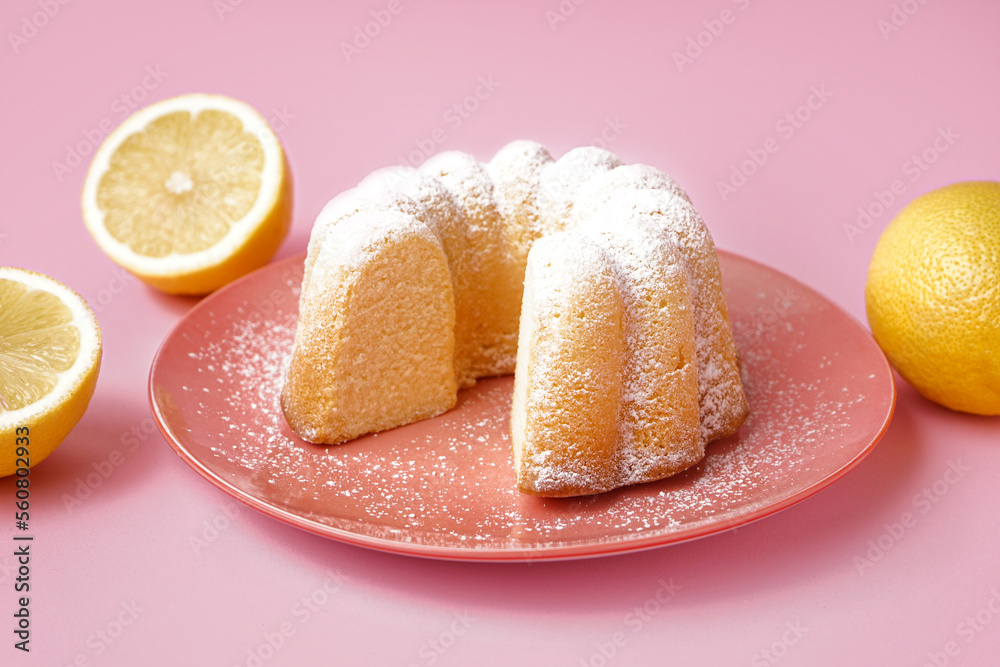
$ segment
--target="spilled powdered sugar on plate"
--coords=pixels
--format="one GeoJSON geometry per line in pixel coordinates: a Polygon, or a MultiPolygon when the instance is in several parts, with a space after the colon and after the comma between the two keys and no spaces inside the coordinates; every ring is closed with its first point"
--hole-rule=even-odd
{"type": "Polygon", "coordinates": [[[891,378],[858,343],[868,334],[820,296],[766,267],[722,252],[721,265],[751,413],[738,435],[710,444],[704,461],[676,477],[585,498],[545,499],[526,496],[515,490],[508,429],[513,378],[488,379],[460,393],[458,407],[438,417],[330,447],[305,443],[292,432],[281,413],[280,394],[295,330],[302,257],[276,264],[218,299],[209,298],[176,329],[153,366],[154,404],[174,446],[185,459],[207,470],[212,481],[245,502],[248,495],[269,514],[331,537],[406,552],[469,558],[540,558],[613,552],[694,538],[740,525],[801,499],[854,465],[878,438],[891,409],[891,378]]]}

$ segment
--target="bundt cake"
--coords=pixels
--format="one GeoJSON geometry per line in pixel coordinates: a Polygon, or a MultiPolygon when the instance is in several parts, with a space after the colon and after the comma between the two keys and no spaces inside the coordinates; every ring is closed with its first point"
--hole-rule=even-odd
{"type": "Polygon", "coordinates": [[[665,174],[646,165],[624,165],[612,153],[592,146],[574,149],[556,161],[537,142],[515,141],[501,149],[487,165],[459,152],[440,153],[417,169],[398,167],[377,170],[354,188],[334,198],[319,214],[311,236],[300,300],[300,318],[281,402],[288,424],[308,442],[333,444],[442,413],[455,405],[458,389],[473,385],[477,378],[515,373],[510,431],[519,490],[538,496],[585,495],[670,476],[702,460],[707,442],[736,432],[748,413],[713,241],[685,192],[665,174]]]}

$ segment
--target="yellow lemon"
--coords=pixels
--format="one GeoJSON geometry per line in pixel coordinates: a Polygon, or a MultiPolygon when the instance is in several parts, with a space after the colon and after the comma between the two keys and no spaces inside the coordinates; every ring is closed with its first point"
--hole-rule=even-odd
{"type": "Polygon", "coordinates": [[[46,458],[66,437],[85,412],[96,385],[102,352],[101,330],[95,316],[84,300],[69,288],[49,277],[19,268],[0,267],[0,476],[12,475],[19,468],[30,468],[46,458]]]}
{"type": "Polygon", "coordinates": [[[875,339],[902,376],[924,396],[951,409],[983,415],[1000,415],[1000,183],[987,181],[957,183],[930,192],[914,200],[890,223],[877,244],[867,277],[866,294],[867,315],[875,339]]]}
{"type": "Polygon", "coordinates": [[[105,139],[93,158],[82,191],[82,211],[85,224],[103,251],[114,261],[149,284],[169,293],[198,294],[208,293],[269,262],[289,231],[292,205],[292,179],[282,147],[263,117],[243,102],[219,95],[191,94],[160,101],[133,114],[105,139]]]}

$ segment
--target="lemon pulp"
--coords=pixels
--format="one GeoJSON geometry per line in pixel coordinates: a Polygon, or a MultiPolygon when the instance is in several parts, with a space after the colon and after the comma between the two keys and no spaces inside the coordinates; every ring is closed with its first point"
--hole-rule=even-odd
{"type": "Polygon", "coordinates": [[[58,376],[71,368],[80,351],[80,333],[73,323],[73,313],[54,294],[32,289],[25,285],[8,279],[0,279],[0,411],[13,411],[35,403],[53,390],[58,382],[58,376]]]}

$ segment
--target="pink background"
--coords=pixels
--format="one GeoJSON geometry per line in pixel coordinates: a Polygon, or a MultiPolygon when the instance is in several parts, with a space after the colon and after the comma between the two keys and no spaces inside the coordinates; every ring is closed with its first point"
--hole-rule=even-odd
{"type": "MultiPolygon", "coordinates": [[[[60,449],[33,472],[32,653],[12,649],[13,549],[0,547],[0,660],[3,664],[208,665],[265,665],[670,664],[686,665],[995,664],[1000,651],[1000,458],[997,420],[951,413],[924,400],[902,382],[894,423],[869,459],[830,489],[774,517],[712,538],[631,555],[565,563],[497,565],[429,561],[378,553],[311,536],[236,504],[185,465],[155,431],[146,398],[147,369],[161,340],[195,301],[160,295],[122,274],[96,247],[79,219],[79,194],[92,142],[120,122],[125,106],[194,91],[233,94],[272,118],[290,158],[296,181],[294,227],[279,256],[303,251],[314,217],[326,201],[376,167],[398,163],[429,140],[433,150],[464,149],[484,159],[514,137],[539,139],[557,153],[602,138],[626,161],[659,165],[685,185],[722,247],[769,264],[812,286],[862,321],[865,272],[879,233],[907,200],[934,187],[964,179],[998,179],[1000,92],[1000,5],[992,2],[857,1],[812,3],[715,0],[697,3],[562,1],[485,3],[400,0],[398,14],[349,61],[339,46],[391,3],[268,3],[251,0],[189,0],[161,3],[7,0],[0,11],[3,78],[1,263],[42,271],[74,287],[94,306],[103,327],[106,357],[90,411],[60,449]],[[773,150],[762,165],[723,198],[717,184],[765,146],[773,150]],[[482,78],[495,84],[465,117],[448,111],[475,93],[482,78]],[[86,479],[118,449],[125,460],[93,489],[86,479]],[[663,579],[680,587],[667,604],[654,604],[663,579]],[[700,39],[704,46],[679,68],[674,55],[700,39]],[[894,527],[908,512],[917,518],[908,528],[894,527]],[[872,212],[855,230],[859,206],[872,212]],[[550,22],[562,5],[566,21],[550,22]],[[87,497],[68,507],[69,493],[87,497]]],[[[2,540],[12,545],[13,483],[0,480],[2,540]]]]}

